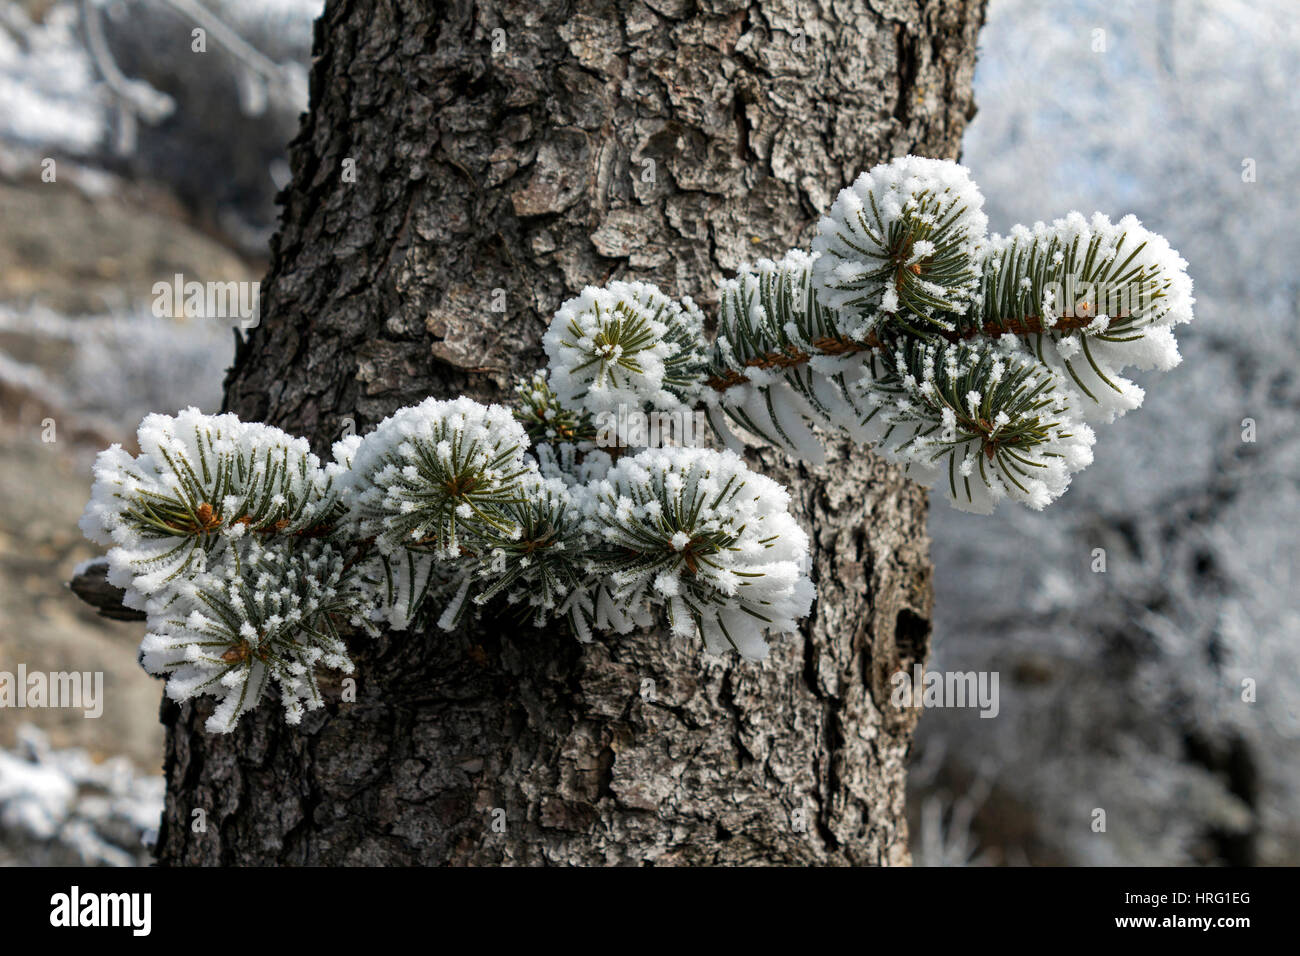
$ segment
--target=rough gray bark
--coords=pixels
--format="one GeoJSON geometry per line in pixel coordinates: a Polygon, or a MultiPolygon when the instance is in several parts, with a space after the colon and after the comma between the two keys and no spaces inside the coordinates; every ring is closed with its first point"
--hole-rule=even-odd
{"type": "MultiPolygon", "coordinates": [[[[982,3],[797,3],[787,0],[430,3],[411,0],[337,0],[317,25],[311,111],[292,149],[293,172],[258,327],[241,350],[227,384],[228,408],[311,437],[323,449],[351,417],[360,429],[429,394],[503,400],[515,374],[541,365],[540,334],[562,298],[610,277],[643,277],[710,305],[715,280],[744,260],[799,244],[836,191],[865,166],[908,151],[952,158],[971,110],[970,81],[982,3]],[[506,289],[506,314],[489,311],[495,289],[506,289]],[[355,160],[356,182],[341,174],[355,160]]],[[[819,599],[807,632],[777,642],[764,666],[710,658],[657,632],[610,638],[584,647],[565,634],[485,625],[469,634],[400,634],[356,647],[359,693],[288,729],[268,704],[223,738],[201,732],[207,705],[166,706],[168,801],[157,853],[163,864],[906,863],[905,763],[914,717],[890,708],[886,675],[927,655],[931,598],[923,493],[869,453],[841,448],[832,464],[814,470],[763,452],[754,464],[791,486],[800,518],[812,533],[819,599]],[[193,810],[205,810],[206,831],[191,827],[193,810]]]]}

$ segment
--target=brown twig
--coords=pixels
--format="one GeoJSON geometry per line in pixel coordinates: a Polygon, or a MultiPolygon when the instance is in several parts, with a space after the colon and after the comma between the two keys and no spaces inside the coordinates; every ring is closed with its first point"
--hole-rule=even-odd
{"type": "MultiPolygon", "coordinates": [[[[860,341],[840,336],[824,337],[811,343],[816,351],[810,353],[792,346],[780,351],[774,351],[746,360],[743,366],[764,369],[793,367],[803,364],[816,355],[837,356],[855,354],[880,348],[882,343],[873,331],[860,341]]],[[[1003,334],[1030,335],[1048,331],[1039,316],[1029,316],[1000,323],[991,322],[981,328],[973,326],[964,330],[938,333],[942,338],[954,343],[972,338],[979,334],[994,336],[1003,334]]],[[[745,375],[735,370],[727,370],[724,375],[710,376],[705,383],[719,392],[749,381],[745,375]]],[[[1071,331],[1085,328],[1095,320],[1095,316],[1085,315],[1061,317],[1050,331],[1071,331]]],[[[1121,313],[1117,318],[1127,317],[1127,313],[1121,313]]]]}
{"type": "Polygon", "coordinates": [[[75,595],[84,602],[97,610],[100,616],[115,620],[130,621],[138,621],[145,620],[146,616],[142,611],[125,607],[122,602],[125,595],[124,590],[113,586],[107,580],[108,565],[107,560],[101,559],[91,563],[72,579],[69,586],[75,595]]]}

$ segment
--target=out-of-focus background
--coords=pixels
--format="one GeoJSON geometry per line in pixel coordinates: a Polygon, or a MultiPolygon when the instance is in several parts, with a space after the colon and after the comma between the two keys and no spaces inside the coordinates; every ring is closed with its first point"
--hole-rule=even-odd
{"type": "Polygon", "coordinates": [[[105,708],[99,720],[68,709],[0,710],[0,863],[144,863],[161,808],[162,731],[157,720],[161,686],[135,664],[142,625],[99,619],[64,587],[77,563],[96,553],[77,531],[94,453],[113,441],[132,447],[137,421],[149,411],[172,411],[190,404],[215,412],[235,342],[232,321],[155,313],[153,285],[181,273],[188,282],[260,280],[276,215],[274,195],[289,177],[285,150],[306,104],[312,21],[324,4],[319,0],[8,0],[0,3],[0,483],[0,672],[103,671],[105,708]]]}
{"type": "MultiPolygon", "coordinates": [[[[1300,23],[1289,0],[1149,0],[1139,3],[992,0],[975,81],[979,113],[966,136],[964,160],[983,189],[993,230],[1071,211],[1134,212],[1184,254],[1196,283],[1198,321],[1179,332],[1184,364],[1154,383],[1144,407],[1098,433],[1097,461],[1045,515],[1007,508],[991,519],[933,509],[937,602],[932,669],[998,672],[999,716],[982,720],[977,709],[929,710],[920,722],[909,799],[915,861],[921,865],[1300,863],[1300,614],[1290,594],[1300,518],[1297,347],[1300,239],[1300,100],[1293,94],[1300,54],[1300,23]]],[[[129,446],[141,415],[191,405],[216,410],[234,336],[226,321],[154,315],[152,286],[178,273],[200,281],[259,280],[275,215],[273,196],[288,175],[284,152],[304,105],[312,20],[322,0],[9,0],[0,3],[0,607],[0,671],[103,671],[108,705],[97,721],[67,710],[0,711],[0,863],[143,863],[161,802],[159,685],[134,665],[141,625],[105,622],[72,599],[62,584],[94,550],[76,530],[94,451],[115,440],[129,446]]]]}
{"type": "Polygon", "coordinates": [[[990,520],[932,508],[937,607],[933,667],[943,671],[999,671],[1001,713],[982,720],[974,710],[929,710],[920,721],[911,792],[915,858],[923,863],[1278,864],[1300,862],[1300,607],[1293,590],[1300,549],[1300,319],[1300,233],[1295,224],[1300,202],[1300,19],[1295,3],[1180,0],[1058,3],[994,0],[981,42],[975,85],[979,112],[964,141],[964,158],[984,192],[993,231],[1074,210],[1136,214],[1187,258],[1195,285],[1197,321],[1178,330],[1183,365],[1152,377],[1143,407],[1098,432],[1095,464],[1077,476],[1067,496],[1043,514],[1006,508],[990,520]],[[1096,809],[1105,810],[1106,833],[1092,832],[1096,809]],[[1092,572],[1097,548],[1105,550],[1106,573],[1092,572]]]}

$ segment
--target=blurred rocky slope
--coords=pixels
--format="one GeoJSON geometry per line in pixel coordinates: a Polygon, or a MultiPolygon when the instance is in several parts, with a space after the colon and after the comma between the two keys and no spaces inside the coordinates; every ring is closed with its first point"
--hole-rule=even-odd
{"type": "Polygon", "coordinates": [[[144,805],[160,806],[161,729],[157,718],[161,686],[135,664],[141,625],[104,620],[70,596],[65,586],[76,564],[97,552],[77,531],[95,453],[110,442],[133,445],[135,426],[147,411],[219,407],[221,377],[233,354],[233,320],[154,314],[152,286],[180,274],[190,281],[260,280],[284,153],[305,102],[305,66],[315,5],[278,0],[203,5],[263,60],[209,32],[206,54],[191,51],[192,2],[30,2],[0,4],[0,306],[0,663],[0,671],[103,671],[105,705],[98,720],[71,709],[6,710],[0,717],[0,863],[127,863],[143,861],[144,805]],[[105,75],[114,71],[170,104],[165,117],[134,113],[105,75]]]}
{"type": "Polygon", "coordinates": [[[41,156],[72,156],[178,201],[193,222],[255,258],[263,255],[275,222],[274,194],[288,179],[285,148],[306,105],[311,25],[324,0],[5,0],[0,5],[0,94],[7,108],[0,112],[0,142],[35,147],[41,156]]]}

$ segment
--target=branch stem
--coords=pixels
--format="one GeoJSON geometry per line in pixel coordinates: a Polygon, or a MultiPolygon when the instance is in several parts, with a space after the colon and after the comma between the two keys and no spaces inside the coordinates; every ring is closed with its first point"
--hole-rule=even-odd
{"type": "MultiPolygon", "coordinates": [[[[793,346],[750,358],[743,363],[745,367],[766,369],[795,367],[805,363],[817,355],[838,356],[855,354],[880,348],[883,343],[875,332],[871,332],[862,340],[841,336],[823,337],[811,343],[816,352],[808,352],[793,346]]],[[[1040,316],[1029,316],[1001,322],[989,322],[982,327],[972,326],[962,331],[939,331],[938,335],[950,342],[955,343],[972,338],[979,334],[994,336],[1005,334],[1028,335],[1052,332],[1073,331],[1085,328],[1095,321],[1095,315],[1063,316],[1052,327],[1045,326],[1040,316]]],[[[722,391],[750,381],[744,374],[736,370],[727,370],[726,374],[710,376],[705,382],[715,390],[722,391]]],[[[1115,318],[1127,317],[1127,313],[1122,313],[1115,318]]]]}

